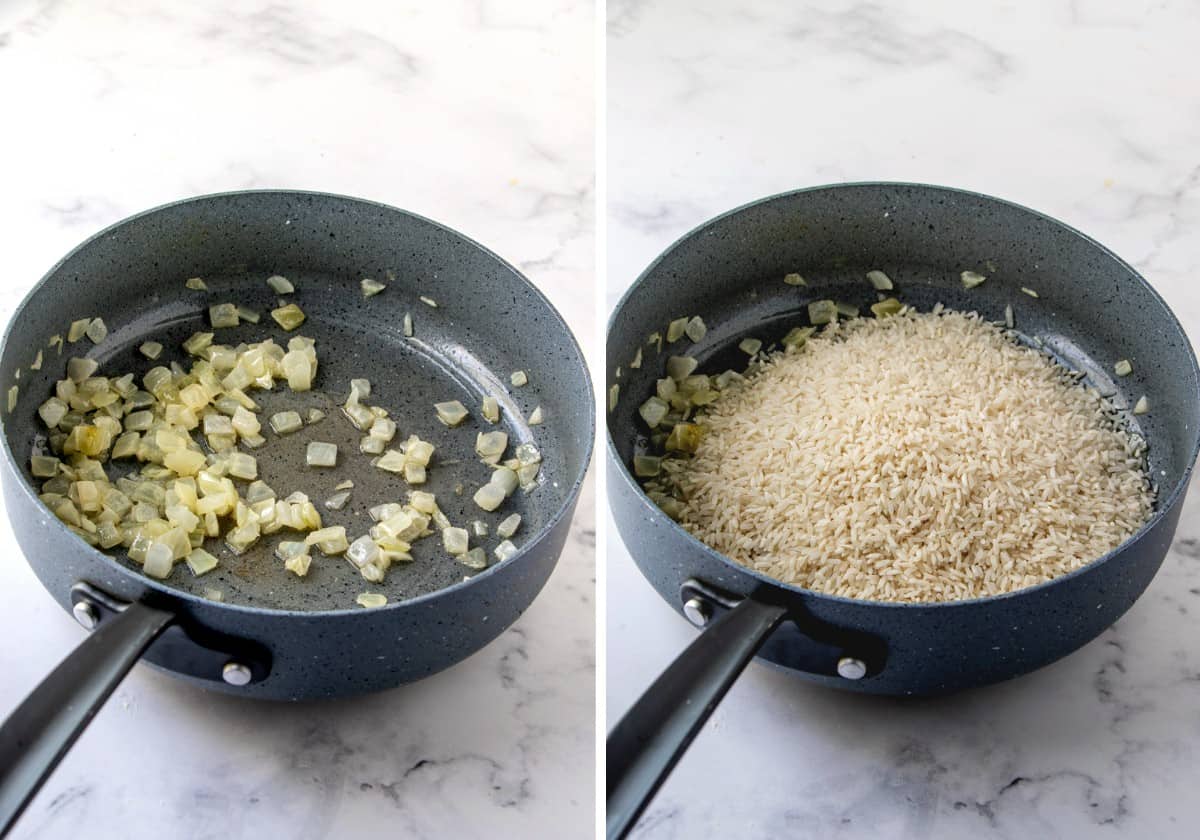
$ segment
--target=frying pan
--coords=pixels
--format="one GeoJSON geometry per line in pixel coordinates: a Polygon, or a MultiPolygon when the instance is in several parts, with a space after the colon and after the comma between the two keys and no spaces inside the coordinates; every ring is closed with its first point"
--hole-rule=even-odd
{"type": "Polygon", "coordinates": [[[608,835],[623,837],[730,685],[752,657],[830,687],[887,695],[939,695],[1003,680],[1037,669],[1083,646],[1119,618],[1145,590],[1169,549],[1200,440],[1197,361],[1182,327],[1155,291],[1127,264],[1095,241],[1045,215],[988,196],[921,184],[861,183],[812,188],[761,200],[714,219],[678,240],[644,272],[618,305],[611,319],[607,343],[608,382],[620,384],[619,404],[608,415],[609,497],[618,529],[638,567],[660,596],[704,630],[611,731],[608,740],[608,835]],[[646,337],[681,315],[701,315],[709,329],[700,344],[687,347],[705,373],[746,366],[736,344],[749,333],[769,343],[806,321],[804,306],[812,299],[831,298],[865,307],[876,300],[864,273],[879,268],[892,277],[901,300],[926,311],[938,302],[1000,321],[1011,303],[1018,333],[1056,356],[1124,408],[1146,394],[1152,411],[1130,419],[1148,442],[1149,468],[1158,493],[1153,518],[1120,547],[1071,574],[1019,592],[960,602],[903,604],[841,598],[790,586],[747,569],[691,537],[651,503],[629,470],[633,455],[648,445],[636,408],[653,392],[669,349],[658,356],[646,337]],[[989,276],[984,285],[964,290],[959,272],[970,269],[989,276]],[[1131,359],[1134,373],[1117,381],[1110,374],[1117,359],[1131,359]],[[808,279],[808,288],[784,285],[783,274],[798,271],[808,279]],[[628,368],[638,346],[646,357],[639,370],[628,368]],[[1037,300],[1020,292],[1022,286],[1037,291],[1037,300]]]}
{"type": "Polygon", "coordinates": [[[336,195],[283,191],[250,191],[204,196],[161,207],[116,224],[86,241],[58,263],[18,307],[0,350],[0,383],[20,385],[16,409],[3,417],[1,472],[8,513],[22,551],[46,590],[92,632],[0,727],[0,834],[7,829],[76,737],[138,658],[198,686],[252,698],[299,700],[376,692],[425,677],[456,663],[500,635],[532,602],[558,561],[590,454],[594,420],[589,380],[579,347],[552,305],[514,268],[477,244],[439,224],[392,207],[336,195]],[[491,555],[497,522],[512,511],[522,515],[517,555],[475,574],[443,553],[437,536],[414,543],[412,563],[394,565],[383,584],[368,584],[344,559],[315,556],[308,578],[295,578],[271,554],[283,534],[264,539],[239,559],[209,539],[221,567],[198,579],[180,565],[165,582],[148,579],[120,551],[113,557],[86,545],[42,506],[27,468],[32,449],[45,436],[35,408],[50,395],[70,356],[86,355],[100,362],[100,373],[137,370],[182,359],[181,340],[207,326],[207,307],[218,302],[240,303],[262,313],[262,323],[217,332],[224,344],[300,335],[315,338],[320,368],[312,392],[254,391],[264,418],[285,407],[326,411],[325,419],[258,449],[259,475],[282,496],[301,489],[319,506],[326,525],[345,525],[350,538],[367,532],[369,506],[406,499],[407,486],[399,477],[373,468],[358,450],[359,433],[339,413],[352,377],[370,379],[369,403],[390,409],[401,440],[414,433],[438,446],[426,486],[455,525],[478,519],[491,523],[493,537],[479,542],[491,555]],[[518,491],[493,515],[476,508],[470,497],[490,472],[473,451],[477,431],[494,428],[507,430],[511,446],[533,441],[544,456],[539,485],[528,494],[518,491]],[[264,279],[276,272],[289,278],[307,322],[286,334],[267,314],[278,303],[264,279]],[[68,344],[61,357],[46,344],[75,318],[102,316],[110,331],[104,342],[68,344]],[[304,451],[311,439],[332,442],[340,449],[337,469],[306,469],[304,451]],[[432,403],[454,399],[473,410],[471,419],[452,431],[437,421],[432,403]],[[335,512],[320,505],[346,477],[355,481],[349,505],[335,512]],[[477,419],[480,399],[492,393],[501,399],[501,427],[477,419]],[[357,592],[385,593],[390,603],[374,610],[355,606],[357,592]],[[365,299],[358,284],[366,276],[388,283],[386,291],[365,299]],[[148,338],[163,343],[163,357],[152,363],[137,351],[148,338]],[[531,427],[525,418],[540,404],[545,423],[531,427]],[[208,292],[186,289],[184,280],[204,277],[208,292]],[[510,373],[526,370],[528,386],[512,387],[510,373]],[[39,349],[46,361],[38,372],[28,368],[39,349]],[[404,336],[404,313],[413,315],[413,337],[404,336]],[[222,592],[221,602],[204,597],[205,588],[222,592]]]}

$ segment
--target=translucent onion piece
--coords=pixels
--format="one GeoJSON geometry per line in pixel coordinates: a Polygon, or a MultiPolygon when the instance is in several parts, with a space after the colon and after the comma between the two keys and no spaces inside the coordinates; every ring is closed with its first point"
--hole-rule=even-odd
{"type": "Polygon", "coordinates": [[[237,312],[240,320],[252,324],[258,324],[261,320],[261,315],[256,311],[242,305],[237,305],[237,312]]]}
{"type": "Polygon", "coordinates": [[[410,313],[406,313],[403,318],[403,334],[407,337],[411,337],[414,335],[413,320],[410,313]]]}
{"type": "Polygon", "coordinates": [[[1133,409],[1133,415],[1143,415],[1149,412],[1150,408],[1148,398],[1144,395],[1137,400],[1133,409]]]}
{"type": "Polygon", "coordinates": [[[836,319],[837,313],[837,308],[835,303],[830,299],[813,301],[808,304],[808,311],[810,323],[814,325],[821,325],[830,323],[836,319]]]}
{"type": "Polygon", "coordinates": [[[373,608],[382,607],[386,605],[388,601],[386,596],[382,594],[365,592],[358,595],[356,599],[356,603],[365,608],[373,608]]]}
{"type": "Polygon", "coordinates": [[[493,553],[498,562],[504,562],[519,552],[517,548],[510,540],[504,540],[494,548],[493,553]]]}
{"type": "Polygon", "coordinates": [[[496,530],[497,535],[505,539],[512,537],[516,532],[521,524],[522,518],[520,514],[514,513],[509,516],[499,523],[496,530]]]}
{"type": "Polygon", "coordinates": [[[308,573],[311,563],[311,555],[304,553],[286,559],[284,563],[285,570],[289,571],[300,577],[305,577],[308,573]]]}
{"type": "Polygon", "coordinates": [[[616,410],[619,400],[619,385],[614,384],[609,388],[608,395],[608,410],[610,414],[616,410]]]}
{"type": "Polygon", "coordinates": [[[43,351],[39,349],[34,360],[30,365],[30,370],[36,371],[41,369],[43,362],[43,351]]]}
{"type": "Polygon", "coordinates": [[[482,547],[475,547],[457,557],[458,562],[472,569],[481,570],[487,568],[487,559],[485,551],[482,547]]]}
{"type": "Polygon", "coordinates": [[[295,290],[293,284],[285,277],[281,275],[273,275],[265,279],[267,283],[276,294],[292,294],[295,290]]]}
{"type": "MultiPolygon", "coordinates": [[[[816,332],[815,327],[796,327],[791,330],[781,339],[781,343],[785,348],[798,349],[803,347],[810,336],[816,332]]],[[[873,305],[872,310],[875,311],[873,305]]]]}
{"type": "Polygon", "coordinates": [[[866,277],[876,291],[889,291],[894,288],[891,279],[884,272],[877,270],[867,271],[866,277]]]}
{"type": "Polygon", "coordinates": [[[963,286],[968,289],[974,288],[982,284],[987,279],[984,275],[971,271],[963,271],[960,275],[960,279],[963,286]]]}
{"type": "Polygon", "coordinates": [[[668,343],[673,343],[677,341],[686,334],[686,329],[689,318],[685,317],[681,317],[670,322],[666,334],[666,339],[668,343]]]}
{"type": "Polygon", "coordinates": [[[19,386],[15,385],[11,385],[7,391],[7,412],[10,414],[14,412],[18,403],[19,393],[19,386]]]}
{"type": "Polygon", "coordinates": [[[490,423],[494,424],[498,422],[500,418],[500,412],[499,403],[496,397],[492,396],[488,396],[483,399],[481,409],[481,413],[484,419],[490,423]]]}
{"type": "Polygon", "coordinates": [[[239,318],[236,305],[231,303],[224,303],[214,305],[209,308],[209,313],[210,323],[213,328],[226,328],[238,326],[239,318]]]}
{"type": "Polygon", "coordinates": [[[290,331],[299,327],[306,319],[305,313],[295,304],[293,303],[270,311],[272,318],[285,330],[290,331]]]}
{"type": "Polygon", "coordinates": [[[219,563],[218,559],[208,552],[201,548],[196,548],[189,553],[186,558],[186,563],[195,576],[200,576],[209,572],[216,568],[219,563]]]}
{"type": "Polygon", "coordinates": [[[384,284],[370,278],[364,278],[360,283],[363,295],[368,298],[376,295],[383,291],[386,287],[384,284]]]}
{"type": "MultiPolygon", "coordinates": [[[[890,297],[871,305],[870,309],[877,318],[889,317],[897,314],[903,309],[903,305],[896,297],[890,297]]],[[[786,336],[784,344],[787,345],[786,336]]],[[[806,342],[807,335],[803,338],[806,342]]]]}
{"type": "Polygon", "coordinates": [[[94,344],[99,344],[108,336],[108,330],[106,324],[101,318],[97,317],[90,322],[85,334],[94,344]]]}
{"type": "Polygon", "coordinates": [[[96,360],[88,358],[80,358],[76,357],[69,360],[67,364],[67,377],[74,382],[78,383],[92,376],[98,368],[99,364],[96,360]]]}
{"type": "Polygon", "coordinates": [[[490,529],[488,524],[481,520],[475,520],[470,523],[469,531],[477,538],[484,538],[488,536],[490,529]]]}
{"type": "Polygon", "coordinates": [[[475,446],[475,450],[482,458],[495,457],[497,462],[504,452],[508,444],[508,436],[506,432],[500,431],[478,433],[475,446]]]}
{"type": "Polygon", "coordinates": [[[331,468],[336,466],[337,460],[337,446],[333,443],[313,441],[308,444],[306,452],[306,464],[311,467],[331,468]]]}
{"type": "Polygon", "coordinates": [[[807,284],[805,278],[798,273],[789,273],[784,276],[784,283],[793,286],[806,286],[807,284]]]}
{"type": "Polygon", "coordinates": [[[307,412],[306,421],[309,425],[317,423],[325,417],[325,413],[321,410],[316,408],[312,408],[307,412]]]}
{"type": "Polygon", "coordinates": [[[515,387],[522,387],[528,384],[528,377],[525,371],[521,370],[513,372],[510,376],[510,383],[515,387]]]}
{"type": "Polygon", "coordinates": [[[292,433],[302,428],[303,423],[298,411],[290,410],[276,413],[270,417],[269,424],[271,429],[278,435],[284,435],[292,433]]]}
{"type": "Polygon", "coordinates": [[[434,406],[437,416],[440,422],[449,427],[455,427],[462,423],[470,414],[460,401],[455,400],[447,402],[437,403],[434,406]]]}
{"type": "Polygon", "coordinates": [[[1021,287],[1021,291],[1025,294],[1033,298],[1039,298],[1038,292],[1030,288],[1026,287],[1021,287]]]}
{"type": "Polygon", "coordinates": [[[1116,362],[1114,366],[1114,371],[1117,376],[1124,377],[1130,375],[1133,369],[1131,364],[1127,359],[1123,359],[1116,362]]]}
{"type": "Polygon", "coordinates": [[[646,423],[649,428],[656,429],[666,417],[670,411],[670,407],[667,402],[656,396],[652,396],[645,401],[638,409],[640,415],[646,423]]]}
{"type": "Polygon", "coordinates": [[[351,492],[347,490],[338,492],[328,498],[324,504],[327,509],[332,510],[341,510],[349,500],[351,496],[351,492]]]}
{"type": "Polygon", "coordinates": [[[685,333],[692,342],[698,342],[702,340],[707,332],[707,328],[704,322],[700,316],[693,316],[687,323],[685,329],[685,333]]]}
{"type": "Polygon", "coordinates": [[[634,473],[638,478],[653,477],[658,476],[661,471],[661,465],[662,459],[659,457],[640,455],[635,455],[633,461],[634,473]]]}
{"type": "Polygon", "coordinates": [[[697,360],[689,356],[670,356],[665,365],[668,376],[675,380],[681,380],[689,375],[695,370],[698,365],[697,360]]]}
{"type": "Polygon", "coordinates": [[[80,340],[85,335],[87,330],[91,323],[92,318],[84,318],[72,322],[69,327],[66,340],[70,343],[74,343],[80,340]]]}
{"type": "Polygon", "coordinates": [[[158,579],[164,579],[169,576],[173,568],[173,555],[171,549],[163,543],[155,542],[148,547],[142,567],[145,574],[158,579]]]}
{"type": "Polygon", "coordinates": [[[495,511],[503,503],[507,496],[503,488],[498,485],[489,482],[477,490],[473,497],[474,503],[484,510],[489,511],[495,511]]]}
{"type": "Polygon", "coordinates": [[[530,426],[543,424],[544,420],[543,413],[541,406],[539,405],[529,414],[528,423],[530,426]]]}
{"type": "Polygon", "coordinates": [[[192,290],[203,291],[207,291],[208,287],[203,279],[199,277],[195,277],[185,280],[185,287],[192,290]]]}
{"type": "Polygon", "coordinates": [[[1009,329],[1013,329],[1015,325],[1014,313],[1011,304],[1006,304],[1004,312],[1004,320],[1005,326],[1009,329]]]}
{"type": "Polygon", "coordinates": [[[432,308],[437,308],[438,306],[435,300],[429,297],[425,296],[420,296],[419,300],[432,308]]]}
{"type": "Polygon", "coordinates": [[[747,354],[752,356],[758,353],[762,346],[762,341],[756,338],[750,337],[742,339],[739,343],[739,349],[747,354]]]}
{"type": "Polygon", "coordinates": [[[442,530],[443,545],[446,552],[454,556],[458,556],[467,553],[469,546],[469,536],[467,530],[463,528],[453,527],[449,527],[442,530]]]}

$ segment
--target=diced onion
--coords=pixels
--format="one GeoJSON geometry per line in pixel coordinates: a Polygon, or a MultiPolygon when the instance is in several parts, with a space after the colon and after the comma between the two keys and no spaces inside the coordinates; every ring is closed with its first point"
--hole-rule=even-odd
{"type": "Polygon", "coordinates": [[[270,417],[269,424],[272,430],[279,435],[283,435],[290,434],[302,428],[303,423],[298,412],[293,410],[289,410],[276,413],[270,417]]]}
{"type": "Polygon", "coordinates": [[[758,353],[762,346],[762,341],[756,338],[748,337],[741,340],[738,345],[740,350],[747,354],[752,356],[758,353]]]}
{"type": "Polygon", "coordinates": [[[335,467],[337,462],[337,446],[333,443],[313,441],[308,444],[306,451],[306,464],[311,467],[335,467]]]}
{"type": "Polygon", "coordinates": [[[356,603],[365,608],[375,608],[384,606],[388,603],[386,595],[375,593],[360,593],[356,599],[356,603]]]}
{"type": "Polygon", "coordinates": [[[522,518],[520,514],[514,513],[500,522],[497,527],[496,531],[498,536],[506,539],[512,537],[516,532],[521,524],[522,518]]]}
{"type": "Polygon", "coordinates": [[[1114,364],[1114,371],[1117,376],[1124,377],[1130,375],[1133,369],[1132,364],[1126,359],[1121,359],[1114,364]]]}
{"type": "Polygon", "coordinates": [[[517,548],[510,540],[504,540],[494,548],[493,553],[498,562],[504,562],[519,552],[517,548]]]}
{"type": "Polygon", "coordinates": [[[185,287],[191,290],[203,291],[207,291],[208,287],[203,279],[199,277],[195,277],[185,280],[185,287]]]}
{"type": "Polygon", "coordinates": [[[106,324],[101,318],[97,317],[90,322],[85,334],[94,344],[99,344],[108,336],[108,330],[106,324]]]}
{"type": "Polygon", "coordinates": [[[70,343],[75,343],[85,336],[87,330],[91,323],[92,318],[86,318],[73,321],[69,326],[67,334],[67,341],[70,343]]]}
{"type": "Polygon", "coordinates": [[[493,424],[497,423],[500,418],[500,412],[499,403],[496,397],[492,396],[488,396],[483,399],[481,409],[481,413],[484,419],[493,424]]]}
{"type": "Polygon", "coordinates": [[[987,279],[984,275],[971,271],[963,271],[960,275],[960,279],[963,286],[968,289],[974,288],[982,284],[987,279]]]}
{"type": "Polygon", "coordinates": [[[810,323],[814,325],[821,325],[830,323],[836,319],[837,315],[837,308],[835,303],[831,300],[821,300],[813,301],[808,304],[808,311],[810,323]]]}
{"type": "Polygon", "coordinates": [[[877,270],[872,270],[867,272],[866,277],[873,287],[878,291],[889,291],[894,288],[891,279],[884,272],[877,270]]]}
{"type": "Polygon", "coordinates": [[[295,291],[292,283],[285,277],[281,275],[273,275],[265,279],[267,283],[276,294],[290,294],[295,291]]]}
{"type": "Polygon", "coordinates": [[[515,387],[524,387],[528,382],[528,377],[525,371],[521,370],[513,372],[510,376],[510,382],[515,387]]]}
{"type": "Polygon", "coordinates": [[[378,294],[386,288],[385,284],[370,278],[363,278],[360,283],[363,295],[368,298],[378,294]]]}
{"type": "Polygon", "coordinates": [[[195,576],[200,576],[214,570],[218,565],[218,559],[214,556],[202,548],[195,548],[187,555],[186,560],[187,565],[195,576]]]}
{"type": "Polygon", "coordinates": [[[456,400],[434,404],[434,406],[438,419],[445,425],[449,427],[455,427],[462,423],[469,415],[467,410],[460,401],[456,400]]]}
{"type": "Polygon", "coordinates": [[[468,551],[469,545],[469,536],[467,530],[463,528],[454,527],[446,528],[442,531],[443,545],[447,553],[456,556],[464,554],[468,551]]]}
{"type": "Polygon", "coordinates": [[[487,568],[487,559],[485,551],[482,547],[476,547],[457,557],[458,561],[469,568],[479,570],[487,568]]]}
{"type": "Polygon", "coordinates": [[[210,323],[213,328],[226,328],[239,326],[239,318],[236,305],[231,303],[222,303],[209,307],[209,313],[210,323]]]}
{"type": "Polygon", "coordinates": [[[272,318],[285,330],[290,331],[299,327],[306,319],[305,313],[294,302],[270,311],[272,318]]]}
{"type": "Polygon", "coordinates": [[[806,286],[807,284],[805,278],[798,273],[789,273],[784,276],[784,283],[793,286],[806,286]]]}

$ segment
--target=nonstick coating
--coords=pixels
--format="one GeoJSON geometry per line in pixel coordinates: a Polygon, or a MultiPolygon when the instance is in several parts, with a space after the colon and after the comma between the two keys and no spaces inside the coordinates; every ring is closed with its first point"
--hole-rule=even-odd
{"type": "Polygon", "coordinates": [[[178,612],[184,624],[257,642],[270,648],[275,662],[269,679],[240,688],[207,684],[251,696],[290,698],[360,693],[420,678],[459,660],[503,631],[534,598],[557,561],[590,454],[593,420],[590,386],[579,347],[553,308],[515,269],[468,239],[427,219],[382,205],[334,195],[281,191],[258,191],[207,196],[151,210],[102,232],[65,257],[24,301],[9,328],[0,362],[0,381],[21,385],[17,409],[4,417],[5,494],[17,538],[41,581],[66,608],[70,586],[83,579],[119,598],[147,600],[178,612]],[[517,556],[475,575],[443,552],[438,534],[414,545],[415,562],[393,566],[384,584],[369,584],[343,559],[316,555],[307,579],[286,574],[269,552],[288,532],[271,536],[240,559],[208,540],[223,568],[196,580],[182,565],[163,583],[146,579],[126,557],[103,554],[74,537],[36,499],[27,466],[35,441],[45,440],[35,408],[49,396],[70,355],[86,355],[101,361],[100,374],[149,369],[136,349],[150,338],[169,348],[157,363],[181,358],[178,343],[196,330],[208,330],[207,307],[220,301],[246,305],[262,313],[262,323],[217,331],[217,343],[303,336],[315,338],[321,368],[313,392],[295,395],[283,386],[273,392],[255,391],[269,444],[255,452],[262,477],[281,495],[303,489],[319,506],[346,477],[355,481],[350,504],[340,512],[320,508],[326,524],[344,524],[351,539],[368,531],[370,505],[404,500],[409,489],[401,478],[375,469],[358,450],[359,432],[339,413],[353,377],[369,378],[373,391],[367,402],[388,407],[398,424],[397,442],[414,433],[438,446],[426,485],[455,525],[481,518],[494,527],[483,545],[489,553],[499,541],[494,525],[513,510],[522,514],[517,556]],[[469,498],[490,472],[473,451],[477,431],[504,427],[513,446],[533,440],[544,457],[539,486],[528,495],[519,491],[495,514],[479,511],[469,498]],[[277,272],[290,278],[308,321],[288,334],[268,317],[277,300],[264,278],[277,272]],[[57,355],[46,343],[76,318],[102,316],[111,332],[98,347],[84,339],[57,355]],[[265,428],[273,410],[320,406],[326,419],[282,440],[265,428]],[[339,466],[329,471],[304,467],[305,444],[314,438],[339,444],[339,466]],[[473,417],[455,430],[437,422],[433,402],[460,399],[473,417]],[[499,396],[504,425],[495,428],[477,418],[484,394],[499,396]],[[363,591],[384,592],[391,602],[383,609],[362,610],[354,600],[363,591]],[[364,299],[358,283],[366,276],[388,283],[386,292],[364,299]],[[207,586],[223,590],[223,604],[194,596],[207,586]],[[516,389],[508,380],[515,370],[526,370],[530,384],[516,389]],[[531,428],[525,419],[540,404],[546,422],[531,428]],[[203,276],[210,291],[188,290],[184,280],[203,276]],[[404,313],[412,312],[416,335],[403,337],[404,313]],[[39,348],[46,359],[40,371],[28,370],[39,348]]]}
{"type": "MultiPolygon", "coordinates": [[[[1196,362],[1186,335],[1163,301],[1130,267],[1094,241],[1045,216],[986,196],[930,186],[899,184],[851,184],[788,193],[731,211],[685,236],[647,269],[613,314],[608,337],[608,383],[621,383],[620,405],[608,417],[610,460],[616,471],[609,485],[617,523],[636,563],[665,598],[680,610],[679,586],[691,576],[740,596],[765,588],[821,622],[877,633],[888,645],[888,665],[880,675],[857,682],[819,677],[830,685],[883,693],[934,693],[995,681],[1041,666],[1087,642],[1121,615],[1144,589],[1165,556],[1196,451],[1200,419],[1196,362]],[[694,354],[705,373],[746,366],[736,343],[749,334],[770,343],[793,326],[807,324],[806,303],[827,297],[866,308],[877,296],[864,274],[874,268],[891,276],[899,298],[926,311],[936,302],[1002,322],[1006,304],[1012,305],[1017,328],[1027,340],[1040,339],[1049,350],[1124,407],[1146,394],[1153,410],[1129,421],[1149,442],[1149,467],[1158,492],[1155,519],[1109,557],[1061,579],[1013,595],[949,604],[902,605],[837,598],[785,585],[750,571],[702,545],[656,510],[628,471],[632,456],[649,444],[636,408],[651,394],[667,354],[694,354]],[[685,340],[657,355],[645,340],[682,315],[702,315],[709,332],[697,346],[685,340]],[[984,285],[964,290],[959,273],[969,269],[988,275],[984,285]],[[1119,380],[1111,374],[1114,361],[1131,359],[1134,374],[1119,380]],[[781,280],[789,271],[804,274],[808,287],[790,287],[781,280]],[[639,370],[627,367],[640,345],[645,359],[639,370]],[[1038,299],[1021,292],[1022,286],[1037,291],[1038,299]]],[[[787,624],[770,639],[759,656],[785,667],[793,667],[804,636],[787,624]]]]}

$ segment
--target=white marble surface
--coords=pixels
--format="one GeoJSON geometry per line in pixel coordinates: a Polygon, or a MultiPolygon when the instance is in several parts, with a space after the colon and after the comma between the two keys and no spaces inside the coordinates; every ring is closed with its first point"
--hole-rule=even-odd
{"type": "MultiPolygon", "coordinates": [[[[707,3],[613,0],[609,4],[609,305],[656,254],[697,223],[743,202],[789,188],[848,180],[891,179],[943,183],[992,193],[1043,210],[1091,234],[1134,263],[1164,295],[1195,339],[1200,337],[1200,288],[1193,275],[1200,258],[1200,112],[1193,46],[1200,35],[1200,8],[1189,2],[895,2],[707,3]]],[[[934,701],[900,702],[836,694],[755,665],[740,679],[652,805],[637,836],[648,838],[740,837],[869,838],[1193,838],[1200,815],[1200,497],[1194,495],[1184,512],[1178,540],[1150,590],[1112,630],[1067,660],[1009,684],[934,701]]],[[[694,634],[644,582],[614,535],[608,554],[608,726],[694,634]]]]}
{"type": "MultiPolygon", "coordinates": [[[[62,0],[6,0],[0,3],[0,146],[5,166],[0,193],[0,229],[5,231],[0,289],[1,320],[57,258],[84,237],[130,213],[191,194],[251,187],[311,188],[363,196],[412,209],[461,230],[520,266],[550,296],[591,352],[595,349],[591,292],[593,197],[592,5],[568,0],[523,3],[259,2],[175,3],[62,0]]],[[[134,670],[39,795],[12,836],[21,838],[102,837],[146,838],[591,837],[594,817],[593,491],[589,480],[566,553],[543,594],[511,630],[468,661],[420,684],[371,697],[322,704],[266,705],[198,692],[141,667],[134,670]]],[[[5,715],[83,633],[43,592],[23,561],[6,521],[0,517],[0,715],[5,715]]]]}

